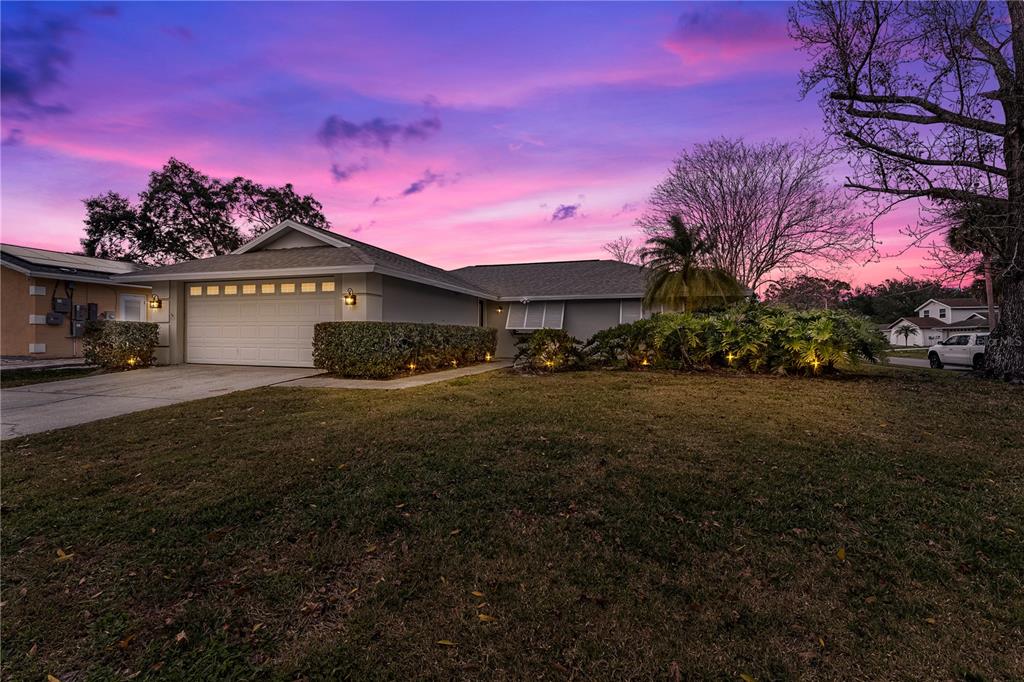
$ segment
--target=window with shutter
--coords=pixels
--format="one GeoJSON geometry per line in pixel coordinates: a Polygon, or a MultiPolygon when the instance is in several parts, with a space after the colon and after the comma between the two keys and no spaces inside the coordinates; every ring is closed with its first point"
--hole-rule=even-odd
{"type": "Polygon", "coordinates": [[[642,318],[642,305],[640,300],[620,300],[620,324],[636,322],[642,318]]]}
{"type": "Polygon", "coordinates": [[[564,313],[564,302],[560,301],[518,303],[510,303],[506,325],[506,329],[515,330],[531,330],[545,328],[551,328],[558,329],[562,328],[564,313]]]}

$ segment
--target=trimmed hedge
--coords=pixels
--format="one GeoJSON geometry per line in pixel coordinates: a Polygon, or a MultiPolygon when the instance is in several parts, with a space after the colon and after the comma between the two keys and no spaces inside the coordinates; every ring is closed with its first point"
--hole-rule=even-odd
{"type": "Polygon", "coordinates": [[[156,362],[155,351],[158,341],[158,327],[157,323],[104,320],[105,321],[92,321],[87,324],[83,340],[83,356],[87,362],[108,369],[132,369],[150,366],[156,362]]]}
{"type": "Polygon", "coordinates": [[[339,322],[319,322],[314,329],[313,354],[314,366],[344,377],[385,379],[413,371],[448,368],[484,361],[488,355],[493,356],[496,349],[496,330],[491,328],[456,325],[392,322],[339,322]]]}

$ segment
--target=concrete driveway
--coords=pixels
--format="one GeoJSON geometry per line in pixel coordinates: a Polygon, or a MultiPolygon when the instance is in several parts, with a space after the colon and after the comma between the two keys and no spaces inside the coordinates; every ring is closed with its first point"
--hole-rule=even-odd
{"type": "Polygon", "coordinates": [[[285,382],[318,374],[321,370],[301,368],[251,367],[209,365],[175,365],[30,385],[0,391],[0,438],[5,439],[84,423],[152,408],[285,382]]]}
{"type": "MultiPolygon", "coordinates": [[[[930,364],[927,359],[911,358],[889,357],[888,364],[918,368],[930,368],[930,364]]],[[[968,371],[972,369],[966,366],[946,365],[943,369],[954,371],[968,371]]]]}

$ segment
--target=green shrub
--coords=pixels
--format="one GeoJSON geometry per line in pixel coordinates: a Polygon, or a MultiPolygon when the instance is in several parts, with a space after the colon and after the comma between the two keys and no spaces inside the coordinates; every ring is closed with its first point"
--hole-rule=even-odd
{"type": "Polygon", "coordinates": [[[867,319],[844,312],[832,310],[793,311],[750,303],[745,303],[720,312],[697,314],[674,313],[615,327],[596,334],[586,345],[588,356],[597,362],[614,366],[633,366],[646,358],[650,364],[683,369],[717,366],[740,368],[758,372],[829,372],[843,365],[853,365],[862,360],[877,361],[886,347],[884,339],[867,319]]]}
{"type": "Polygon", "coordinates": [[[540,371],[555,371],[582,368],[585,364],[580,342],[563,330],[546,328],[534,331],[518,340],[516,346],[515,366],[540,371]]]}
{"type": "Polygon", "coordinates": [[[447,368],[483,361],[494,354],[496,346],[496,330],[482,327],[413,323],[379,322],[324,322],[314,326],[313,357],[315,366],[341,376],[350,377],[384,379],[415,371],[447,368]]]}
{"type": "Polygon", "coordinates": [[[88,322],[83,340],[83,356],[88,363],[109,369],[130,369],[149,366],[155,363],[155,351],[158,341],[158,327],[157,323],[104,320],[88,322]]]}

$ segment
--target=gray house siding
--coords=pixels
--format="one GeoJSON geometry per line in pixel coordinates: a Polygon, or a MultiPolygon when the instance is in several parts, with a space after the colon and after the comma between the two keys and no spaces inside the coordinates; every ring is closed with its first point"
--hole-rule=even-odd
{"type": "Polygon", "coordinates": [[[389,322],[415,322],[479,326],[479,300],[475,297],[430,286],[384,276],[382,296],[382,320],[389,322]]]}
{"type": "Polygon", "coordinates": [[[563,327],[570,335],[583,342],[587,340],[597,332],[619,324],[620,301],[616,299],[608,300],[571,300],[566,302],[563,327]]]}

